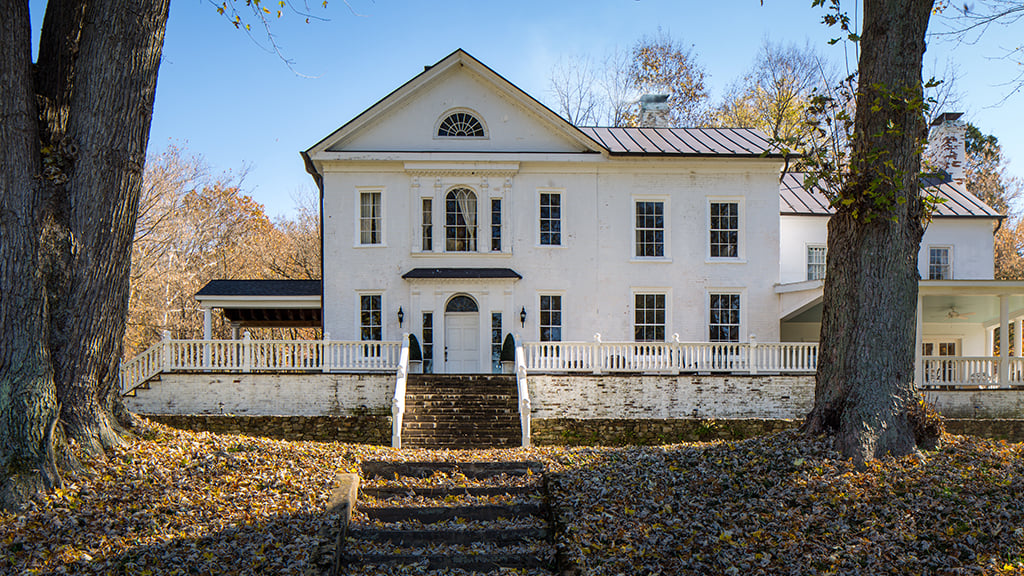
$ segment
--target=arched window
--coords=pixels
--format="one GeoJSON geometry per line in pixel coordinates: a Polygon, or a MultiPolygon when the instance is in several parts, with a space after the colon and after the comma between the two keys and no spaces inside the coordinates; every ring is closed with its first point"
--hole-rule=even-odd
{"type": "Polygon", "coordinates": [[[477,248],[477,200],[474,192],[465,188],[457,188],[450,191],[446,197],[446,223],[445,227],[446,243],[446,251],[453,252],[475,252],[477,248]]]}
{"type": "Polygon", "coordinates": [[[477,304],[471,297],[464,295],[457,295],[449,301],[445,309],[446,312],[477,312],[478,308],[477,304]]]}
{"type": "Polygon", "coordinates": [[[467,112],[454,112],[443,119],[438,128],[437,136],[442,137],[474,137],[483,138],[485,134],[482,123],[474,116],[467,112]]]}

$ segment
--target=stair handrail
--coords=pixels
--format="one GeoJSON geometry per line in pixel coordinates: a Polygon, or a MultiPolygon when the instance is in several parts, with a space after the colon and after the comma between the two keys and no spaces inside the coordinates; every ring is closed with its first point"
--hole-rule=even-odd
{"type": "Polygon", "coordinates": [[[122,361],[120,365],[121,396],[128,395],[155,376],[163,372],[167,367],[167,361],[170,356],[169,346],[170,342],[170,333],[165,331],[160,341],[154,344],[149,348],[126,362],[122,361]]]}
{"type": "Polygon", "coordinates": [[[404,333],[402,339],[402,344],[399,357],[399,364],[396,373],[396,381],[392,404],[393,425],[392,436],[392,447],[400,450],[402,441],[401,436],[405,406],[406,388],[409,364],[410,352],[410,333],[404,333]]]}
{"type": "Polygon", "coordinates": [[[521,428],[521,446],[527,448],[531,446],[530,433],[531,435],[531,424],[530,420],[531,408],[531,402],[529,396],[527,381],[526,359],[522,339],[517,335],[513,335],[515,346],[515,371],[521,428]]]}

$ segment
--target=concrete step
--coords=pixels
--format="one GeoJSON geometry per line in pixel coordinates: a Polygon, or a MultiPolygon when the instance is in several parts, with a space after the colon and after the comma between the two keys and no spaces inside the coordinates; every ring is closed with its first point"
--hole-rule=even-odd
{"type": "Polygon", "coordinates": [[[519,496],[532,494],[538,492],[538,487],[526,486],[462,486],[449,488],[408,486],[386,486],[382,487],[360,487],[360,495],[381,499],[387,499],[412,495],[431,498],[443,498],[447,496],[519,496]]]}
{"type": "MultiPolygon", "coordinates": [[[[458,569],[470,572],[480,572],[484,573],[517,569],[539,569],[554,570],[554,560],[550,555],[534,554],[491,554],[469,555],[460,554],[440,555],[382,555],[351,556],[346,560],[349,565],[418,565],[425,561],[429,570],[445,570],[458,569]]],[[[420,573],[411,567],[402,569],[392,573],[420,573]]]]}
{"type": "Polygon", "coordinates": [[[490,478],[504,474],[511,476],[523,476],[543,473],[544,467],[542,463],[533,461],[495,462],[444,462],[422,461],[400,462],[376,461],[367,460],[361,463],[361,470],[363,478],[371,478],[378,477],[389,479],[396,477],[427,478],[439,472],[448,474],[458,472],[470,479],[481,479],[490,478]]]}
{"type": "Polygon", "coordinates": [[[495,544],[507,544],[546,540],[550,540],[550,534],[548,528],[523,528],[519,529],[445,530],[374,530],[358,529],[349,531],[348,536],[355,539],[390,543],[403,546],[440,543],[451,544],[469,544],[477,542],[487,542],[495,544]]]}
{"type": "Polygon", "coordinates": [[[523,503],[508,505],[458,506],[444,507],[368,507],[360,505],[358,509],[370,519],[385,522],[397,522],[416,521],[427,524],[459,519],[470,521],[495,521],[501,518],[509,519],[514,518],[543,517],[547,515],[547,507],[540,503],[523,503]]]}

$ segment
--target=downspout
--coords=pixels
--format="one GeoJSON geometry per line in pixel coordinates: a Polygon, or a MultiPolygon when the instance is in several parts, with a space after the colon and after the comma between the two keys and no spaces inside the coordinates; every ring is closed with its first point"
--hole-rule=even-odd
{"type": "Polygon", "coordinates": [[[321,258],[320,267],[321,317],[320,319],[322,340],[324,335],[324,304],[325,300],[324,295],[324,237],[323,233],[324,213],[324,190],[323,177],[316,169],[308,154],[308,151],[300,151],[306,170],[313,178],[318,189],[319,195],[319,222],[320,250],[321,258]]]}

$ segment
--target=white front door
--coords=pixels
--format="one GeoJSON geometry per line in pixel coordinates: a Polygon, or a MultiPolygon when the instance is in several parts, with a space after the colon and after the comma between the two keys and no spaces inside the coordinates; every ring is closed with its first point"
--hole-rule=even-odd
{"type": "Polygon", "coordinates": [[[445,316],[445,373],[476,373],[480,372],[479,363],[480,355],[479,312],[447,312],[445,316]]]}

